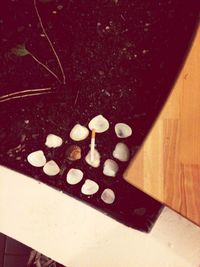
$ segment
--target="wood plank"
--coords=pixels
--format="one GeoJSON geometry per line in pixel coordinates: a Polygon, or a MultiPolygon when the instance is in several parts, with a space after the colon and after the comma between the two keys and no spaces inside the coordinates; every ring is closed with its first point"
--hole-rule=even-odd
{"type": "Polygon", "coordinates": [[[129,166],[124,175],[124,179],[130,183],[183,215],[200,226],[200,77],[200,28],[199,28],[189,54],[182,70],[168,99],[151,131],[145,141],[141,149],[129,166]]]}

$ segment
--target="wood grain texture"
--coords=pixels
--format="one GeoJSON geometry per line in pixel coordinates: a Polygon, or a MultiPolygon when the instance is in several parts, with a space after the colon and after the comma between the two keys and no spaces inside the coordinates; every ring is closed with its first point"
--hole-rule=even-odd
{"type": "Polygon", "coordinates": [[[129,166],[124,175],[124,179],[130,183],[183,215],[200,226],[200,27],[196,34],[192,47],[182,70],[170,95],[157,120],[139,152],[129,166]]]}

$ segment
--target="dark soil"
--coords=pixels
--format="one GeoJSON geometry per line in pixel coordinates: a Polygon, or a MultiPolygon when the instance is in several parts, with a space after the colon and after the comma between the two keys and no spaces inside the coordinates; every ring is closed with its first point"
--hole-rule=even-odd
{"type": "Polygon", "coordinates": [[[133,158],[153,124],[170,91],[180,69],[196,28],[199,10],[199,1],[191,0],[182,1],[174,0],[147,1],[134,0],[36,0],[37,7],[45,29],[58,55],[66,77],[66,84],[63,84],[63,77],[53,51],[44,35],[34,7],[34,1],[20,0],[7,0],[0,4],[0,32],[1,36],[0,45],[0,95],[31,89],[52,87],[51,94],[14,99],[0,103],[0,164],[35,178],[93,206],[127,225],[143,231],[149,231],[156,219],[162,207],[159,203],[128,184],[122,178],[123,172],[128,167],[127,163],[119,163],[120,167],[117,177],[113,178],[106,177],[102,173],[103,162],[108,158],[112,158],[112,151],[119,140],[114,133],[114,125],[118,122],[126,122],[133,128],[133,136],[123,140],[131,148],[131,157],[133,158]],[[101,166],[97,169],[89,167],[85,162],[84,158],[89,148],[89,139],[79,143],[82,149],[83,159],[73,163],[66,160],[66,151],[70,144],[75,144],[69,137],[69,133],[72,127],[77,123],[87,126],[92,117],[102,113],[110,122],[110,130],[97,136],[97,148],[102,155],[101,166]],[[28,153],[42,148],[48,159],[54,159],[62,169],[61,174],[53,178],[45,175],[40,168],[34,168],[26,160],[28,153]],[[84,171],[84,179],[89,178],[98,182],[100,189],[98,193],[90,197],[85,196],[80,193],[80,189],[84,181],[75,186],[71,186],[66,183],[66,174],[70,167],[78,167],[84,171]],[[58,81],[29,55],[24,56],[14,54],[12,49],[22,44],[36,57],[50,68],[59,78],[61,82],[58,81]],[[55,149],[49,149],[44,145],[46,137],[50,133],[56,134],[64,139],[65,143],[62,147],[55,149]],[[101,193],[106,186],[112,188],[116,194],[116,201],[111,205],[103,204],[100,198],[101,193]]]}

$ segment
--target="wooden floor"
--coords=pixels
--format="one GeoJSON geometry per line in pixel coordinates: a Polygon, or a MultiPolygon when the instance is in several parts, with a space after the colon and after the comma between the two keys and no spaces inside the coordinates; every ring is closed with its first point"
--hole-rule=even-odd
{"type": "Polygon", "coordinates": [[[199,28],[188,57],[170,96],[142,148],[132,162],[124,175],[125,179],[132,184],[183,215],[200,226],[200,28],[199,28]]]}

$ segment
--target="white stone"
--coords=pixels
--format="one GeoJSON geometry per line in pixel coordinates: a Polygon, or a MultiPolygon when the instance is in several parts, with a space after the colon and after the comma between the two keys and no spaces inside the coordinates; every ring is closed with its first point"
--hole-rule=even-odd
{"type": "Polygon", "coordinates": [[[72,129],[70,133],[70,138],[75,141],[81,141],[87,138],[89,134],[89,130],[86,127],[79,124],[76,124],[72,129]]]}
{"type": "Polygon", "coordinates": [[[46,158],[42,150],[37,150],[39,151],[35,151],[29,154],[27,158],[28,161],[32,166],[37,167],[43,167],[46,163],[46,158]]]}
{"type": "Polygon", "coordinates": [[[128,161],[130,157],[130,153],[129,149],[127,145],[123,143],[118,143],[115,148],[113,152],[113,157],[123,162],[124,162],[128,161]]]}
{"type": "Polygon", "coordinates": [[[83,176],[83,172],[80,170],[78,169],[72,168],[68,171],[67,175],[66,180],[69,184],[74,185],[78,183],[82,180],[83,176]]]}
{"type": "Polygon", "coordinates": [[[49,134],[46,139],[45,145],[50,148],[54,148],[59,147],[63,144],[63,142],[62,138],[58,136],[53,134],[49,134]]]}
{"type": "Polygon", "coordinates": [[[95,160],[91,161],[91,150],[89,151],[85,158],[86,162],[91,166],[95,168],[99,167],[100,165],[100,154],[95,148],[94,150],[94,159],[95,160]]]}
{"type": "Polygon", "coordinates": [[[117,123],[115,126],[115,132],[118,138],[126,138],[132,135],[132,131],[131,127],[127,124],[123,123],[117,123]]]}
{"type": "Polygon", "coordinates": [[[109,128],[109,123],[107,119],[101,115],[98,115],[94,117],[89,123],[89,125],[88,125],[90,130],[96,129],[94,130],[98,133],[101,133],[107,131],[109,128]]]}
{"type": "Polygon", "coordinates": [[[112,204],[115,200],[115,195],[114,191],[108,188],[106,189],[105,189],[101,195],[101,197],[102,201],[106,203],[107,204],[112,204]]]}
{"type": "Polygon", "coordinates": [[[115,161],[111,159],[107,159],[104,164],[103,173],[104,175],[108,176],[115,177],[119,169],[118,165],[115,161]]]}
{"type": "Polygon", "coordinates": [[[99,185],[95,182],[93,180],[87,179],[86,179],[84,184],[83,185],[81,189],[81,192],[86,195],[92,195],[96,193],[99,189],[99,185]]]}
{"type": "Polygon", "coordinates": [[[53,160],[48,161],[45,165],[44,164],[43,170],[45,174],[49,176],[53,176],[57,175],[60,171],[60,169],[56,162],[53,160]]]}

